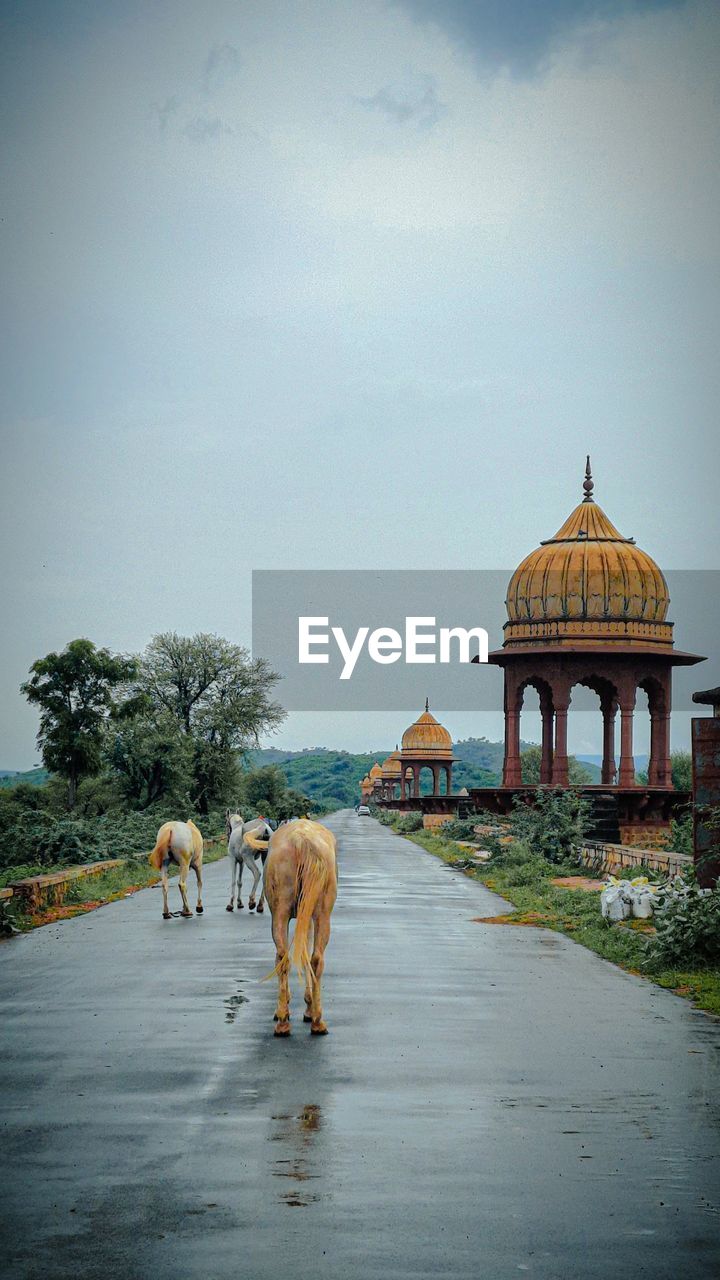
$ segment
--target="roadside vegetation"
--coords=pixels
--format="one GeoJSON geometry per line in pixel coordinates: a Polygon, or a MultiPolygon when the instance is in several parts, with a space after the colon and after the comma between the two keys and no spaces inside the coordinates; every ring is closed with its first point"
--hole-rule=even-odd
{"type": "Polygon", "coordinates": [[[548,928],[564,934],[613,963],[692,1000],[703,1010],[720,1015],[720,888],[704,894],[695,886],[691,870],[686,878],[687,893],[674,899],[649,922],[632,920],[610,925],[600,914],[599,892],[555,884],[554,880],[570,876],[592,880],[592,872],[579,865],[573,848],[582,835],[587,816],[580,798],[572,792],[543,792],[535,809],[517,808],[507,828],[499,824],[492,833],[486,812],[446,824],[436,833],[419,829],[418,815],[386,812],[376,814],[380,820],[447,863],[480,882],[511,904],[515,911],[493,917],[488,923],[548,928]],[[485,863],[477,861],[477,846],[491,855],[485,863]],[[486,832],[478,836],[474,828],[483,823],[486,832]]]}
{"type": "MultiPolygon", "coordinates": [[[[260,813],[277,820],[312,809],[308,796],[292,788],[277,764],[253,769],[250,755],[261,737],[281,723],[285,713],[271,695],[278,677],[263,660],[251,659],[246,651],[216,636],[201,634],[189,638],[170,633],[156,636],[141,655],[115,655],[82,638],[34,663],[22,690],[40,714],[38,744],[44,767],[30,782],[5,779],[0,791],[0,888],[20,879],[62,869],[70,865],[125,857],[126,867],[72,884],[78,904],[146,882],[145,855],[153,846],[159,826],[168,819],[193,817],[206,839],[223,836],[227,806],[248,817],[260,813]]],[[[5,920],[13,907],[0,907],[5,920]]]]}

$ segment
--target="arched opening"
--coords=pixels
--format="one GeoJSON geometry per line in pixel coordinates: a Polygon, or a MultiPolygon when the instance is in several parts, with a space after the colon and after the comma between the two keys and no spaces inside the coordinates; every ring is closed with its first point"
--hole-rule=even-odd
{"type": "Polygon", "coordinates": [[[647,749],[648,759],[646,772],[648,786],[672,786],[672,781],[669,754],[669,702],[666,690],[660,680],[653,676],[646,676],[639,680],[636,691],[636,723],[646,724],[649,717],[649,734],[647,740],[647,749]]]}
{"type": "MultiPolygon", "coordinates": [[[[596,709],[600,711],[602,719],[602,730],[597,739],[593,733],[590,738],[593,745],[597,744],[601,749],[597,752],[589,751],[583,754],[597,754],[600,765],[600,784],[613,787],[617,782],[617,770],[615,754],[615,738],[618,697],[617,689],[609,679],[591,674],[577,679],[572,687],[580,686],[597,697],[596,709]]],[[[588,712],[592,714],[592,707],[588,712]]]]}
{"type": "Polygon", "coordinates": [[[540,677],[531,677],[521,685],[518,694],[518,750],[522,740],[520,725],[523,710],[528,718],[532,716],[537,726],[539,720],[540,733],[532,735],[540,737],[539,759],[526,760],[524,783],[548,785],[552,782],[554,750],[554,714],[552,690],[550,684],[540,677]]]}

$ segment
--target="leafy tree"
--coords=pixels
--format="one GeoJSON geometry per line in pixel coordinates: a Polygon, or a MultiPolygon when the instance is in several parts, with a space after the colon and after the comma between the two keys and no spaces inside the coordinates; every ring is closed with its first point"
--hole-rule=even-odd
{"type": "Polygon", "coordinates": [[[181,732],[175,720],[167,713],[156,718],[140,715],[120,719],[116,725],[108,751],[109,764],[119,777],[123,794],[131,805],[144,809],[163,799],[182,796],[190,791],[193,778],[194,751],[192,741],[181,732]]]}
{"type": "Polygon", "coordinates": [[[32,665],[29,679],[20,688],[29,701],[40,708],[40,726],[37,739],[45,767],[66,779],[68,786],[68,808],[74,808],[79,780],[100,771],[105,730],[110,716],[115,708],[114,692],[131,678],[135,671],[134,660],[111,654],[108,649],[99,649],[87,638],[70,642],[61,653],[52,652],[32,665]]]}
{"type": "Polygon", "coordinates": [[[225,800],[238,783],[237,756],[258,746],[260,736],[282,723],[286,712],[270,696],[279,677],[264,659],[251,659],[247,650],[217,636],[203,633],[188,638],[173,632],[155,636],[141,657],[135,695],[143,698],[158,722],[172,719],[182,734],[194,743],[193,777],[193,802],[200,812],[207,812],[214,802],[225,800]]]}
{"type": "Polygon", "coordinates": [[[671,772],[673,787],[677,790],[692,791],[692,756],[690,752],[684,751],[671,752],[671,772]]]}
{"type": "MultiPolygon", "coordinates": [[[[521,753],[521,767],[523,783],[539,786],[542,755],[542,750],[540,746],[534,745],[529,747],[521,753]]],[[[591,773],[573,756],[568,756],[569,781],[572,786],[579,786],[592,782],[591,773]]]]}

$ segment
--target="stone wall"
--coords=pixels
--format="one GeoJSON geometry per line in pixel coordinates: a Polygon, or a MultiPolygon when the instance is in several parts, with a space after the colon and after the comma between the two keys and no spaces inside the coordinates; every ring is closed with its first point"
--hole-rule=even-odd
{"type": "Polygon", "coordinates": [[[640,873],[641,868],[647,868],[668,876],[685,873],[692,864],[692,857],[666,850],[639,848],[622,845],[585,841],[581,848],[580,857],[582,864],[600,874],[640,873]]]}

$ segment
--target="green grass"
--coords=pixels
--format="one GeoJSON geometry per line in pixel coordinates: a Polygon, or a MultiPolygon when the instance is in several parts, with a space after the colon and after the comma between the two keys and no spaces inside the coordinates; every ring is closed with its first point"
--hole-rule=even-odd
{"type": "MultiPolygon", "coordinates": [[[[466,875],[481,882],[512,904],[517,909],[512,918],[518,923],[523,920],[564,934],[613,963],[690,999],[700,1008],[720,1016],[720,969],[706,968],[684,971],[672,970],[650,971],[646,954],[646,936],[629,925],[610,925],[601,918],[597,894],[563,888],[550,883],[552,875],[583,874],[583,868],[543,866],[534,858],[528,863],[504,867],[502,863],[464,870],[466,875]],[[517,883],[526,876],[530,883],[517,883]]],[[[467,851],[443,837],[422,832],[405,836],[449,864],[459,864],[467,855],[467,851]]]]}

